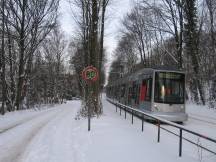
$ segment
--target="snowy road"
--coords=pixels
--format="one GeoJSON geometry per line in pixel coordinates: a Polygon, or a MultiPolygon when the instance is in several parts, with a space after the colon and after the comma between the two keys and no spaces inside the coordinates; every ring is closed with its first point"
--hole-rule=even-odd
{"type": "Polygon", "coordinates": [[[5,133],[5,132],[18,126],[24,124],[28,121],[32,120],[40,115],[44,114],[46,112],[53,111],[53,109],[47,109],[43,108],[43,109],[38,111],[34,110],[25,110],[12,112],[4,116],[1,116],[0,121],[0,134],[5,133]]]}
{"type": "MultiPolygon", "coordinates": [[[[157,128],[151,124],[145,123],[144,128],[144,132],[141,132],[141,123],[138,119],[134,119],[134,123],[132,126],[129,115],[125,121],[124,117],[115,112],[115,108],[103,98],[104,114],[99,118],[94,118],[92,121],[92,128],[91,132],[87,132],[87,120],[83,119],[75,120],[75,117],[80,107],[80,102],[78,101],[69,102],[46,111],[39,112],[35,114],[30,114],[29,117],[23,117],[23,120],[13,121],[13,125],[14,123],[26,120],[25,122],[0,134],[0,162],[174,162],[196,162],[202,159],[202,162],[216,162],[216,157],[204,152],[201,154],[197,148],[187,143],[183,142],[183,157],[178,157],[178,138],[163,131],[161,133],[161,142],[157,144],[157,128]]],[[[6,115],[5,119],[0,118],[0,121],[8,120],[6,115]]]]}
{"type": "MultiPolygon", "coordinates": [[[[3,130],[1,134],[0,135],[0,162],[14,162],[21,161],[18,159],[21,159],[23,154],[27,149],[33,140],[49,125],[54,122],[58,122],[59,119],[64,119],[64,115],[65,116],[72,113],[70,113],[72,110],[75,111],[75,109],[69,109],[69,106],[71,106],[78,107],[75,105],[81,105],[78,103],[74,102],[72,105],[61,105],[49,110],[41,111],[43,112],[30,113],[29,115],[23,116],[20,114],[22,117],[22,119],[18,118],[18,120],[13,119],[10,117],[8,118],[12,120],[12,122],[11,122],[6,119],[6,120],[10,123],[6,124],[7,129],[1,129],[3,130]]],[[[48,135],[45,139],[49,139],[48,135]]],[[[17,117],[17,114],[14,116],[17,117]]],[[[3,119],[2,122],[4,121],[3,119]]]]}

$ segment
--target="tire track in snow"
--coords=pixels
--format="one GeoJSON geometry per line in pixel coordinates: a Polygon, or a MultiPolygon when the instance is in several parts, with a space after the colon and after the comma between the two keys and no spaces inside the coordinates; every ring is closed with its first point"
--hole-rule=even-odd
{"type": "Polygon", "coordinates": [[[202,115],[195,114],[189,113],[189,118],[202,122],[210,124],[216,126],[216,118],[206,116],[202,115]]]}
{"type": "Polygon", "coordinates": [[[216,126],[216,122],[213,122],[202,119],[192,116],[190,116],[188,117],[194,120],[195,120],[206,123],[216,126]]]}
{"type": "Polygon", "coordinates": [[[34,136],[54,117],[63,110],[61,109],[56,109],[53,111],[45,112],[45,114],[39,114],[42,116],[38,116],[29,121],[24,123],[17,126],[12,129],[10,129],[2,134],[0,134],[0,139],[4,139],[0,141],[0,162],[17,162],[17,159],[22,153],[25,149],[25,148],[34,136]]]}
{"type": "MultiPolygon", "coordinates": [[[[47,123],[45,127],[43,127],[39,133],[32,139],[30,143],[27,147],[25,151],[22,155],[19,160],[19,162],[30,162],[28,161],[35,162],[58,162],[62,161],[65,162],[69,162],[74,161],[71,159],[74,159],[73,152],[73,147],[72,149],[74,138],[73,140],[72,131],[74,129],[75,123],[76,120],[74,119],[76,114],[77,110],[76,108],[68,108],[65,112],[64,114],[56,116],[57,117],[47,123]]],[[[74,105],[70,105],[70,107],[74,107],[74,105]]]]}
{"type": "Polygon", "coordinates": [[[16,122],[11,125],[4,128],[5,129],[0,129],[0,134],[2,134],[12,129],[17,127],[18,126],[23,125],[21,124],[25,124],[30,121],[33,120],[39,116],[44,113],[48,113],[50,111],[54,111],[50,109],[49,110],[45,110],[30,117],[28,117],[22,120],[16,122]]]}
{"type": "Polygon", "coordinates": [[[216,118],[209,116],[202,115],[198,114],[189,113],[189,115],[195,116],[207,119],[211,119],[216,121],[216,118]]]}

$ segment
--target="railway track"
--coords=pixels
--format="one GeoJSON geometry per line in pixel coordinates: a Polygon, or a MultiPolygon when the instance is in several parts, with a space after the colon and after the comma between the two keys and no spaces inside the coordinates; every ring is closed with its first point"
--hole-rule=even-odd
{"type": "Polygon", "coordinates": [[[189,118],[190,118],[194,120],[200,121],[206,123],[216,126],[216,118],[206,116],[202,115],[193,114],[189,113],[189,118]]]}

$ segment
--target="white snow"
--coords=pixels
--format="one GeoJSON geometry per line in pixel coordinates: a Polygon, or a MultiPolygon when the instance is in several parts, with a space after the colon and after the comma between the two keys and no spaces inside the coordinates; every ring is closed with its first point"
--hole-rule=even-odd
{"type": "MultiPolygon", "coordinates": [[[[87,132],[87,120],[85,119],[75,120],[75,117],[80,107],[80,101],[72,101],[48,110],[50,111],[42,111],[36,115],[33,111],[32,113],[34,117],[22,124],[0,134],[0,162],[144,162],[199,162],[202,158],[202,162],[216,162],[216,156],[212,154],[202,151],[195,146],[183,141],[183,153],[182,157],[178,157],[179,139],[175,136],[161,130],[161,142],[157,144],[157,127],[156,127],[149,123],[145,122],[144,128],[144,132],[141,132],[141,121],[135,118],[133,126],[131,123],[131,116],[127,113],[127,119],[115,112],[115,107],[109,103],[104,98],[103,101],[104,109],[104,113],[101,117],[92,119],[91,132],[87,132]]],[[[13,116],[6,113],[6,117],[0,117],[1,122],[7,121],[10,124],[9,118],[10,120],[14,116],[21,119],[23,115],[23,122],[26,118],[24,114],[32,114],[29,112],[25,112],[19,113],[15,112],[13,116]]],[[[216,145],[211,146],[216,152],[216,145]]],[[[216,128],[212,133],[216,133],[216,128]]]]}
{"type": "Polygon", "coordinates": [[[212,137],[212,138],[216,139],[216,109],[210,109],[206,106],[195,105],[193,104],[188,104],[186,108],[187,112],[189,116],[189,118],[187,122],[185,123],[185,127],[189,128],[206,136],[212,137]]]}
{"type": "Polygon", "coordinates": [[[209,106],[196,105],[189,103],[191,104],[187,104],[187,109],[186,109],[188,114],[192,117],[201,119],[201,120],[211,123],[216,123],[216,109],[212,109],[207,107],[209,106]]]}
{"type": "Polygon", "coordinates": [[[0,133],[8,129],[10,129],[18,125],[23,123],[28,120],[30,120],[39,115],[40,114],[44,114],[42,113],[50,111],[51,105],[49,107],[47,106],[42,106],[42,108],[32,109],[22,110],[18,111],[10,112],[3,116],[0,116],[0,133]]]}

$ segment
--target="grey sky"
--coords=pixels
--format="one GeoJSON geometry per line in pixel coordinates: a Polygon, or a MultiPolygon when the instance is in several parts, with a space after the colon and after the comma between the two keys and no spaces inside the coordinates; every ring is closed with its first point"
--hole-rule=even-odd
{"type": "MultiPolygon", "coordinates": [[[[105,38],[104,43],[105,47],[107,50],[107,61],[105,65],[106,71],[108,72],[110,68],[110,66],[113,60],[114,56],[113,52],[117,45],[118,37],[120,35],[119,31],[121,28],[121,22],[124,16],[127,12],[129,12],[133,5],[132,6],[134,0],[110,0],[110,4],[107,8],[107,14],[106,12],[107,17],[105,25],[105,38]]],[[[72,37],[73,35],[76,31],[76,25],[73,19],[72,12],[73,8],[69,5],[68,0],[61,0],[60,3],[60,19],[61,26],[65,33],[68,38],[72,37]]],[[[106,73],[106,77],[108,78],[108,73],[106,73]]],[[[106,79],[106,83],[107,85],[107,81],[106,79]]]]}
{"type": "MultiPolygon", "coordinates": [[[[121,24],[121,21],[124,15],[129,11],[130,11],[132,4],[132,0],[110,0],[110,4],[107,9],[107,19],[105,29],[105,47],[107,48],[108,52],[108,63],[106,64],[110,64],[111,57],[112,52],[115,48],[117,43],[118,38],[116,37],[118,36],[121,24]]],[[[73,8],[71,8],[68,2],[68,0],[61,0],[60,5],[60,21],[62,28],[65,32],[67,36],[72,36],[75,30],[76,26],[74,20],[73,22],[72,13],[73,8]]]]}

